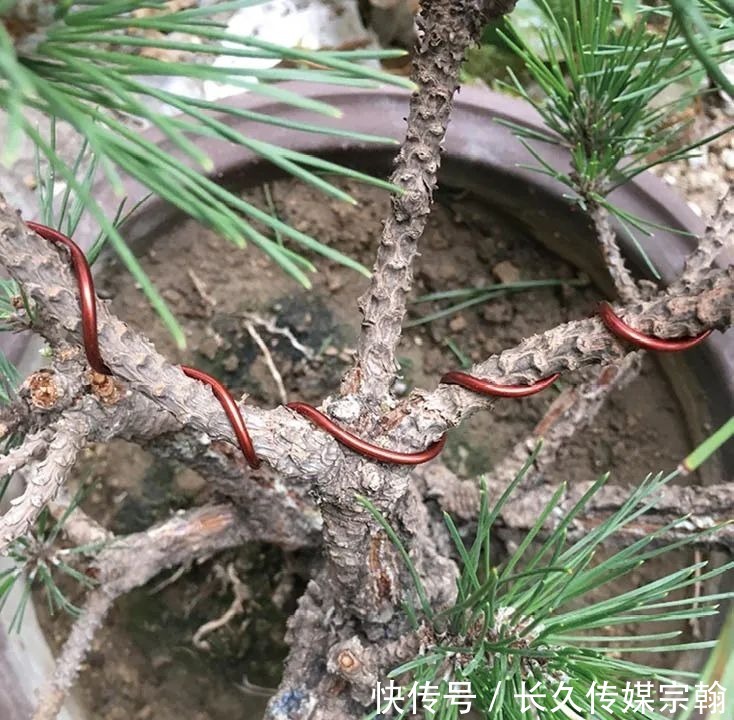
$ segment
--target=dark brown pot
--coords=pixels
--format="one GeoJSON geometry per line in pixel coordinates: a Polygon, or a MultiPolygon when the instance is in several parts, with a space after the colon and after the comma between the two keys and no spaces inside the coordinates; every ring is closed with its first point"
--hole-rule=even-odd
{"type": "MultiPolygon", "coordinates": [[[[482,89],[464,88],[458,97],[445,143],[440,183],[470,190],[518,222],[551,249],[589,274],[600,287],[611,293],[611,285],[587,219],[564,198],[565,187],[550,178],[521,167],[533,160],[509,129],[496,121],[506,120],[542,130],[542,125],[534,111],[522,102],[482,89]]],[[[664,369],[671,376],[695,442],[734,413],[734,332],[717,333],[701,347],[676,358],[665,358],[664,369]]],[[[408,93],[392,88],[379,91],[288,83],[291,89],[341,108],[342,119],[316,118],[320,124],[400,139],[404,132],[408,93]]],[[[293,149],[314,154],[386,177],[396,150],[396,145],[367,143],[261,125],[227,116],[223,119],[247,134],[293,149]]],[[[615,192],[612,200],[626,210],[662,226],[671,226],[695,236],[703,230],[703,222],[692,213],[682,199],[652,175],[643,175],[615,192]]],[[[235,187],[251,186],[283,177],[283,173],[235,144],[201,138],[198,143],[215,161],[217,180],[235,187]]],[[[676,278],[696,238],[661,229],[644,241],[645,249],[666,282],[676,278]]],[[[180,211],[154,198],[146,202],[125,226],[125,234],[134,245],[146,246],[180,211]]],[[[314,122],[314,114],[247,93],[225,101],[229,104],[296,120],[314,122]]],[[[710,478],[730,477],[734,471],[734,446],[705,469],[710,478]]],[[[568,166],[568,154],[559,148],[545,144],[541,150],[550,163],[562,169],[568,166]]],[[[107,187],[97,187],[97,199],[112,215],[118,202],[107,187]]],[[[17,669],[17,663],[3,663],[3,638],[0,632],[0,670],[4,687],[17,669]]],[[[0,344],[16,361],[21,357],[24,343],[2,337],[0,344]]],[[[642,271],[641,259],[623,234],[619,237],[630,262],[642,271]]],[[[140,185],[129,181],[127,190],[132,204],[148,194],[140,185]]],[[[25,714],[2,714],[2,690],[0,686],[0,715],[11,720],[25,720],[25,714]]],[[[83,246],[89,246],[89,233],[82,229],[75,239],[83,246]]],[[[174,152],[169,143],[153,134],[164,149],[174,152]]],[[[721,265],[734,262],[733,256],[719,258],[721,265]]]]}

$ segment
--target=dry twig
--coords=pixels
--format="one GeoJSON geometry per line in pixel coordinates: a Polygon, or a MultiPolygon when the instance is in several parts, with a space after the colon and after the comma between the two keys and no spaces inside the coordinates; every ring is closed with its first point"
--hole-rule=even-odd
{"type": "Polygon", "coordinates": [[[57,715],[69,690],[73,684],[95,636],[116,599],[134,588],[145,584],[161,571],[226,548],[238,546],[252,538],[234,510],[228,506],[219,505],[198,508],[185,514],[178,515],[141,533],[115,539],[100,553],[95,563],[98,570],[99,586],[90,592],[81,616],[77,619],[57,661],[54,676],[43,690],[32,720],[53,720],[57,715]]]}

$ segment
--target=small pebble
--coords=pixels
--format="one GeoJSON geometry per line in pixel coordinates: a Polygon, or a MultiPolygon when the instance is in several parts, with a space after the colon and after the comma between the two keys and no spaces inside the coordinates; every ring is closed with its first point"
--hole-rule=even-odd
{"type": "Polygon", "coordinates": [[[466,319],[462,316],[458,315],[451,319],[449,323],[449,327],[452,332],[461,332],[466,328],[467,324],[466,319]]]}
{"type": "Polygon", "coordinates": [[[701,207],[696,203],[692,201],[690,201],[687,203],[690,208],[698,217],[702,217],[703,216],[703,212],[701,207]]]}
{"type": "Polygon", "coordinates": [[[492,269],[492,271],[495,276],[500,282],[505,283],[517,282],[520,278],[520,271],[511,261],[503,261],[496,264],[492,269]]]}
{"type": "Polygon", "coordinates": [[[698,172],[691,173],[689,181],[690,189],[708,189],[718,184],[719,176],[714,172],[710,170],[702,170],[698,172]]]}
{"type": "Polygon", "coordinates": [[[236,354],[232,353],[223,360],[222,365],[223,369],[228,372],[232,372],[239,367],[239,359],[236,354]]]}
{"type": "Polygon", "coordinates": [[[725,167],[729,170],[734,170],[734,148],[725,148],[721,154],[721,160],[725,167]]]}
{"type": "Polygon", "coordinates": [[[185,468],[175,475],[175,483],[179,491],[188,496],[195,496],[205,487],[206,483],[203,477],[196,472],[188,468],[185,468]]]}
{"type": "Polygon", "coordinates": [[[706,147],[703,147],[697,154],[687,159],[691,168],[700,169],[706,167],[709,163],[708,151],[706,147]]]}
{"type": "Polygon", "coordinates": [[[490,301],[483,307],[483,316],[486,321],[492,323],[505,323],[511,321],[513,317],[513,308],[511,304],[507,302],[497,301],[490,301]]]}

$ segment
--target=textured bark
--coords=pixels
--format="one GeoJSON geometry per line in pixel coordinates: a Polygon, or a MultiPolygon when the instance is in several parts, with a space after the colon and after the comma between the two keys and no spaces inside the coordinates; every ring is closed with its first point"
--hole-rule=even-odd
{"type": "MultiPolygon", "coordinates": [[[[502,352],[470,368],[469,373],[503,384],[530,384],[553,373],[573,371],[587,366],[621,361],[629,349],[608,332],[599,317],[570,322],[524,340],[516,347],[502,352]]],[[[663,338],[695,336],[708,328],[723,330],[731,326],[734,316],[734,265],[722,270],[710,270],[689,287],[658,293],[654,298],[615,308],[624,321],[640,331],[663,338]]],[[[455,426],[478,409],[489,405],[493,400],[454,386],[440,385],[435,391],[428,393],[416,391],[384,419],[384,424],[389,439],[423,437],[426,444],[437,439],[448,428],[455,426]]]]}
{"type": "MultiPolygon", "coordinates": [[[[180,428],[186,426],[198,432],[206,444],[218,440],[236,443],[228,420],[208,387],[185,376],[179,367],[170,364],[158,353],[149,341],[110,314],[105,303],[100,301],[98,305],[99,335],[104,360],[117,378],[126,382],[126,391],[141,395],[168,412],[147,414],[149,428],[142,437],[154,437],[171,430],[171,415],[180,428]]],[[[38,321],[35,328],[55,348],[66,346],[68,340],[78,343],[82,333],[75,283],[66,255],[27,229],[0,195],[0,258],[8,271],[24,288],[37,307],[38,321]]],[[[327,471],[340,455],[323,434],[314,434],[308,422],[283,407],[265,413],[248,405],[243,411],[258,454],[283,476],[313,479],[316,474],[327,471]]]]}
{"type": "MultiPolygon", "coordinates": [[[[49,428],[52,437],[46,441],[36,436],[29,439],[34,449],[43,443],[41,450],[46,456],[37,463],[31,464],[32,471],[25,473],[26,487],[21,497],[13,501],[8,509],[0,518],[0,553],[4,553],[12,541],[25,534],[35,523],[40,513],[55,496],[67,478],[76,460],[78,453],[85,444],[91,429],[88,416],[83,412],[66,414],[54,427],[49,428]]],[[[25,445],[18,449],[23,450],[25,445]]]]}
{"type": "MultiPolygon", "coordinates": [[[[130,411],[130,439],[151,439],[185,426],[188,437],[197,436],[202,452],[218,441],[235,442],[228,420],[207,387],[184,376],[179,368],[168,363],[146,339],[109,314],[105,302],[98,302],[100,343],[105,360],[125,386],[124,402],[140,410],[130,411]]],[[[28,230],[0,200],[0,256],[5,266],[37,304],[38,330],[55,347],[80,340],[80,321],[74,281],[64,255],[28,230]]],[[[617,361],[626,353],[625,347],[610,335],[598,318],[570,322],[532,337],[472,368],[472,373],[503,383],[530,383],[551,373],[617,361]]],[[[267,412],[246,404],[242,408],[258,454],[287,482],[298,477],[303,484],[334,474],[344,459],[354,457],[323,432],[315,432],[307,421],[281,406],[267,412]]],[[[635,328],[663,337],[679,337],[696,334],[707,328],[723,329],[731,325],[734,308],[734,268],[711,270],[691,285],[616,309],[635,328]]],[[[418,391],[382,419],[379,428],[355,426],[356,432],[365,429],[367,438],[396,449],[419,450],[472,412],[489,404],[487,399],[453,386],[440,386],[433,392],[418,391]]],[[[340,400],[326,404],[326,410],[340,408],[340,400]]]]}
{"type": "Polygon", "coordinates": [[[711,268],[717,258],[725,247],[734,252],[734,194],[730,188],[721,198],[714,216],[709,219],[703,236],[695,249],[687,259],[681,276],[675,283],[675,287],[686,287],[695,282],[711,268]]]}
{"type": "Polygon", "coordinates": [[[619,299],[626,303],[636,301],[640,296],[640,290],[631,273],[622,254],[615,232],[611,224],[608,210],[596,204],[592,204],[589,209],[589,213],[594,225],[595,232],[604,258],[607,269],[612,279],[619,299]]]}
{"type": "MultiPolygon", "coordinates": [[[[688,536],[692,533],[720,526],[702,538],[700,543],[730,550],[734,549],[734,525],[731,520],[734,509],[734,496],[729,485],[725,483],[708,486],[665,485],[658,493],[654,508],[619,530],[606,541],[612,545],[625,546],[651,533],[661,529],[685,513],[687,521],[662,535],[667,541],[688,536]]],[[[432,466],[420,470],[418,474],[425,496],[433,499],[456,519],[466,522],[476,520],[479,511],[480,489],[476,481],[460,479],[444,466],[432,466]]],[[[533,527],[541,513],[558,489],[558,484],[545,483],[518,489],[499,514],[499,526],[520,535],[533,527]]],[[[568,541],[579,539],[618,510],[630,495],[630,488],[608,484],[595,493],[585,506],[584,512],[576,518],[569,528],[568,541]]],[[[594,483],[585,481],[571,483],[559,501],[553,517],[562,519],[578,502],[594,483]]],[[[490,506],[497,501],[505,488],[501,486],[487,485],[490,506]]]]}
{"type": "Polygon", "coordinates": [[[58,659],[54,676],[41,693],[39,703],[32,720],[52,720],[57,716],[66,695],[76,679],[79,669],[91,646],[94,636],[117,598],[133,589],[146,583],[162,571],[227,548],[234,547],[254,538],[245,528],[238,515],[230,506],[218,505],[199,508],[172,518],[143,532],[115,539],[100,553],[95,562],[98,572],[99,586],[90,592],[82,613],[75,623],[58,659]]]}
{"type": "MultiPolygon", "coordinates": [[[[454,600],[456,569],[410,469],[383,466],[344,450],[333,439],[283,407],[267,411],[248,406],[242,408],[258,454],[271,467],[249,472],[236,446],[228,420],[208,388],[186,376],[157,353],[150,343],[110,314],[104,302],[99,303],[100,348],[114,375],[113,388],[89,382],[78,348],[80,333],[78,301],[66,254],[27,231],[0,196],[0,258],[38,306],[37,327],[55,351],[55,372],[69,353],[58,382],[67,383],[48,408],[29,408],[30,426],[53,418],[48,447],[61,435],[59,427],[72,413],[83,412],[88,426],[84,439],[126,438],[149,444],[155,452],[194,466],[237,506],[203,508],[112,544],[98,557],[101,585],[89,598],[87,613],[73,630],[36,719],[52,718],[113,598],[147,581],[165,567],[255,538],[292,548],[323,543],[323,560],[289,624],[290,654],[281,688],[268,707],[271,720],[343,720],[360,717],[377,679],[398,662],[416,654],[421,638],[410,633],[400,603],[414,602],[412,581],[386,533],[354,497],[357,493],[369,498],[402,538],[422,578],[431,604],[437,608],[454,600]]],[[[396,407],[389,393],[414,260],[432,201],[441,149],[464,52],[478,37],[483,20],[511,11],[515,0],[425,0],[419,19],[420,35],[413,72],[418,91],[412,99],[406,139],[397,159],[393,181],[402,189],[385,224],[372,286],[361,302],[364,318],[357,366],[342,386],[351,397],[326,401],[325,411],[370,441],[401,450],[419,450],[490,401],[453,386],[442,386],[430,393],[418,391],[396,407]]],[[[623,363],[628,351],[594,317],[553,328],[475,366],[473,372],[501,383],[527,383],[551,373],[610,363],[623,363]]],[[[702,258],[686,282],[650,299],[629,294],[627,306],[616,309],[634,327],[664,337],[677,337],[731,325],[734,308],[734,269],[710,271],[702,258]]],[[[578,413],[598,409],[605,385],[622,380],[605,368],[596,381],[578,391],[576,405],[556,406],[542,431],[559,442],[582,423],[578,413]]],[[[542,484],[504,512],[507,527],[530,527],[550,489],[542,484]]],[[[580,534],[607,512],[620,493],[614,490],[571,530],[580,534]]],[[[80,538],[100,531],[79,515],[68,528],[80,538]]],[[[471,487],[462,484],[452,491],[458,507],[472,504],[471,487]]],[[[600,235],[611,237],[607,219],[599,218],[600,235]]],[[[580,486],[572,488],[562,502],[568,507],[580,486]]],[[[671,504],[700,499],[675,496],[671,504]]],[[[78,449],[65,456],[71,463],[78,449]]]]}
{"type": "Polygon", "coordinates": [[[288,639],[292,646],[279,692],[270,703],[268,718],[295,720],[306,718],[314,720],[360,717],[364,708],[366,690],[326,671],[330,649],[352,637],[360,637],[369,646],[399,641],[408,628],[405,616],[399,609],[402,601],[415,603],[412,581],[394,546],[380,526],[356,500],[356,493],[368,496],[388,520],[410,549],[411,559],[421,574],[429,601],[438,607],[453,601],[457,568],[439,546],[425,506],[410,480],[407,469],[388,468],[352,457],[343,461],[332,475],[318,478],[314,488],[322,514],[324,565],[311,584],[290,622],[288,639]]]}
{"type": "MultiPolygon", "coordinates": [[[[412,284],[413,264],[431,207],[440,161],[441,146],[450,117],[453,96],[458,86],[460,69],[466,50],[478,41],[481,32],[483,3],[479,0],[424,0],[417,17],[418,37],[411,76],[417,87],[411,98],[406,137],[395,161],[395,168],[391,180],[403,192],[391,198],[391,211],[385,222],[370,287],[358,302],[363,315],[356,368],[345,382],[345,387],[359,392],[369,400],[383,401],[388,395],[396,373],[395,349],[400,338],[406,307],[406,297],[412,284]]],[[[487,3],[487,10],[494,16],[511,3],[487,3]]]]}
{"type": "Polygon", "coordinates": [[[0,518],[0,528],[4,528],[4,544],[22,535],[44,506],[53,499],[63,478],[59,473],[57,447],[64,450],[64,474],[70,470],[80,449],[87,442],[97,441],[106,442],[113,438],[137,441],[159,456],[185,463],[200,472],[211,484],[211,489],[229,497],[243,509],[251,534],[289,550],[319,544],[321,518],[310,494],[312,483],[307,480],[294,480],[286,485],[270,467],[264,466],[257,471],[249,471],[239,450],[226,443],[202,442],[202,434],[183,427],[174,418],[141,393],[123,392],[112,405],[99,395],[99,386],[90,381],[90,375],[79,361],[80,352],[68,352],[43,374],[50,379],[46,384],[48,392],[56,397],[55,405],[39,408],[33,404],[31,394],[25,391],[19,400],[30,425],[42,428],[28,435],[20,446],[0,458],[0,476],[15,474],[26,485],[21,495],[14,500],[8,513],[0,518]],[[69,430],[84,434],[84,442],[69,443],[69,430]],[[250,482],[242,482],[248,471],[250,482]]]}
{"type": "MultiPolygon", "coordinates": [[[[491,487],[506,487],[511,483],[530,458],[542,439],[542,446],[519,486],[519,493],[540,484],[546,471],[555,464],[559,452],[565,443],[592,423],[612,393],[620,390],[639,375],[643,356],[641,351],[630,353],[617,364],[608,365],[600,369],[592,368],[593,375],[589,380],[563,390],[550,406],[543,417],[530,434],[517,443],[486,476],[487,485],[491,487]]],[[[461,507],[456,510],[461,515],[461,507]]]]}
{"type": "Polygon", "coordinates": [[[56,672],[52,682],[41,691],[41,699],[34,712],[31,720],[55,720],[61,710],[67,695],[76,680],[81,666],[90,648],[97,631],[101,628],[115,599],[103,589],[94,589],[88,595],[81,614],[75,623],[58,660],[56,672]]]}

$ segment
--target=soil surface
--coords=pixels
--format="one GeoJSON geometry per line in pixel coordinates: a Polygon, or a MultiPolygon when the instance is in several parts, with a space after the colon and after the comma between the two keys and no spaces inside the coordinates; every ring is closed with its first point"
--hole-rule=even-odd
{"type": "MultiPolygon", "coordinates": [[[[269,688],[277,685],[284,648],[285,623],[303,586],[303,558],[255,544],[165,576],[120,601],[98,637],[80,682],[80,695],[95,720],[230,720],[234,717],[258,718],[269,688]],[[242,616],[206,637],[208,648],[196,648],[191,639],[201,625],[222,615],[233,601],[233,574],[248,587],[251,597],[242,616]]],[[[356,301],[368,282],[361,275],[319,258],[312,290],[305,291],[255,248],[240,250],[189,220],[173,228],[142,254],[143,265],[185,327],[190,349],[180,353],[128,275],[113,265],[102,271],[99,294],[112,300],[113,311],[149,336],[168,359],[199,366],[227,382],[236,395],[247,392],[251,402],[270,407],[283,401],[263,355],[247,328],[248,322],[268,347],[288,398],[317,402],[335,391],[352,358],[359,322],[356,301]]],[[[441,373],[467,360],[476,361],[561,322],[591,314],[600,295],[578,273],[477,200],[452,190],[442,190],[421,244],[414,296],[511,280],[561,279],[565,284],[509,294],[405,332],[399,354],[404,373],[401,390],[434,387],[441,373]]],[[[660,370],[649,359],[641,376],[614,397],[591,428],[565,448],[553,473],[554,480],[586,481],[609,469],[618,484],[635,484],[649,472],[673,468],[691,445],[675,398],[660,370]]],[[[89,513],[120,534],[142,530],[177,509],[204,502],[208,492],[203,479],[192,471],[164,463],[138,447],[120,442],[90,449],[77,477],[93,485],[85,506],[89,513]]],[[[389,201],[385,191],[341,182],[360,201],[358,207],[330,200],[311,188],[287,181],[245,192],[246,198],[277,213],[282,219],[370,266],[389,201]]],[[[462,476],[475,477],[488,470],[520,438],[532,430],[557,391],[553,390],[532,399],[501,401],[452,433],[441,460],[462,476]]],[[[55,649],[64,641],[70,621],[50,620],[39,604],[41,619],[55,649]]],[[[445,307],[446,303],[413,304],[412,320],[445,307]]]]}

